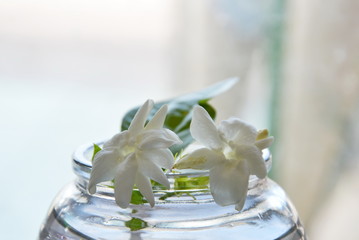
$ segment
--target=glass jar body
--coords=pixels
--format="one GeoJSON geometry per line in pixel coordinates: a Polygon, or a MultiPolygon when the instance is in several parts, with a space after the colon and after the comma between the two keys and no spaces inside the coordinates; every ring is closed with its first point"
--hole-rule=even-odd
{"type": "Polygon", "coordinates": [[[248,193],[244,208],[239,212],[235,210],[233,206],[220,207],[214,202],[207,186],[200,185],[198,180],[208,178],[205,172],[199,172],[184,174],[172,174],[168,176],[171,183],[171,190],[154,189],[156,204],[152,209],[148,203],[136,205],[132,204],[126,209],[121,209],[115,202],[112,188],[104,185],[100,186],[97,193],[93,195],[89,195],[86,190],[90,168],[85,162],[74,157],[74,168],[78,178],[63,189],[58,195],[51,206],[47,217],[41,229],[39,239],[167,239],[224,239],[228,240],[235,239],[287,239],[306,239],[304,231],[296,211],[284,192],[276,183],[267,178],[262,180],[256,179],[251,179],[248,193]],[[175,182],[179,179],[184,179],[198,188],[179,189],[175,182]]]}

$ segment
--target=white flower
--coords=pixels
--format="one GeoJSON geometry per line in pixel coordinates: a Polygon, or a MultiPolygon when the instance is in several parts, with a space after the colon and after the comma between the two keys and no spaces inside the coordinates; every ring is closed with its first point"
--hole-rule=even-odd
{"type": "Polygon", "coordinates": [[[199,106],[195,106],[193,113],[193,118],[190,127],[191,133],[194,139],[203,144],[207,148],[202,148],[198,149],[181,159],[175,164],[174,168],[181,169],[191,168],[204,170],[209,169],[210,183],[210,188],[215,202],[221,206],[234,205],[238,212],[243,208],[247,193],[249,178],[250,175],[255,175],[259,178],[265,178],[267,173],[265,164],[261,150],[270,146],[273,141],[273,137],[268,137],[268,131],[264,130],[259,132],[252,126],[244,122],[237,118],[231,118],[221,122],[217,128],[212,120],[206,110],[199,106]]]}
{"type": "Polygon", "coordinates": [[[139,109],[127,130],[117,134],[108,141],[104,143],[103,149],[96,154],[94,158],[93,165],[89,182],[88,191],[93,195],[96,191],[96,184],[106,181],[114,180],[114,190],[116,203],[123,208],[128,207],[131,197],[133,188],[135,183],[141,193],[153,207],[154,205],[154,197],[150,180],[151,179],[169,188],[169,182],[161,168],[171,169],[173,165],[174,159],[172,154],[168,147],[182,142],[178,136],[173,132],[163,127],[167,112],[167,105],[162,106],[145,127],[145,123],[148,115],[153,107],[153,101],[148,99],[140,109],[139,109]]]}

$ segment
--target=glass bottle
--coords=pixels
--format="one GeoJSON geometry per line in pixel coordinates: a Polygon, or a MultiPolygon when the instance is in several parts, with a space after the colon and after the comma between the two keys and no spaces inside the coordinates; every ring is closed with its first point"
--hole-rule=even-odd
{"type": "MultiPolygon", "coordinates": [[[[98,186],[96,194],[90,195],[87,191],[87,185],[91,170],[92,145],[84,145],[73,154],[73,169],[78,178],[63,188],[55,199],[41,228],[39,236],[40,240],[75,239],[169,239],[187,240],[192,239],[200,240],[221,239],[248,239],[279,239],[292,240],[306,239],[304,231],[295,209],[280,186],[268,178],[261,179],[251,176],[247,198],[243,210],[239,212],[235,210],[234,206],[222,207],[217,205],[213,200],[208,187],[208,171],[191,171],[172,173],[167,174],[171,184],[171,190],[163,190],[159,185],[154,185],[156,204],[152,209],[148,203],[136,205],[132,204],[125,210],[115,204],[113,188],[110,182],[98,186]]],[[[269,151],[265,150],[263,154],[268,170],[271,164],[271,157],[269,151]]],[[[132,202],[136,203],[135,195],[133,195],[132,202]]]]}

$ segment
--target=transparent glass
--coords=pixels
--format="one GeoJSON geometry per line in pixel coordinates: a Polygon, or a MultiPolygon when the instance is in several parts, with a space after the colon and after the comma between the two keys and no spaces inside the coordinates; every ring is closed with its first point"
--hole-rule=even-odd
{"type": "MultiPolygon", "coordinates": [[[[261,180],[254,177],[250,179],[249,190],[244,208],[241,212],[235,211],[234,206],[222,207],[217,205],[213,200],[208,188],[208,171],[196,171],[176,173],[167,173],[171,183],[171,190],[164,190],[159,187],[154,187],[156,202],[155,207],[151,208],[148,203],[139,205],[131,204],[126,210],[117,206],[114,200],[113,189],[110,182],[99,186],[96,194],[89,195],[86,189],[91,169],[91,163],[90,159],[93,150],[91,144],[80,147],[74,154],[73,161],[73,169],[77,176],[76,180],[64,187],[55,199],[41,228],[39,239],[131,239],[176,239],[180,240],[199,239],[229,239],[263,239],[306,239],[303,227],[293,206],[283,190],[274,182],[268,178],[261,180]]],[[[271,157],[269,151],[263,151],[268,170],[271,164],[271,157]]]]}

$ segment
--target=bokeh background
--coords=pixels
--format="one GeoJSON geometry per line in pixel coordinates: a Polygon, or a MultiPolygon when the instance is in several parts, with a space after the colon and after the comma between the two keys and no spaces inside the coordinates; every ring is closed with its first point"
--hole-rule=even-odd
{"type": "Polygon", "coordinates": [[[259,128],[269,128],[277,140],[272,148],[274,163],[270,176],[281,184],[295,204],[310,238],[318,240],[343,239],[358,239],[359,193],[359,124],[359,2],[355,0],[195,0],[110,1],[80,0],[47,1],[43,0],[0,0],[0,161],[1,171],[0,226],[2,239],[36,239],[38,231],[52,200],[61,187],[74,178],[71,167],[71,154],[81,144],[101,140],[111,136],[118,131],[121,118],[126,111],[150,98],[158,101],[200,89],[228,77],[238,76],[242,80],[233,89],[212,101],[218,110],[218,120],[236,116],[253,123],[259,128]]]}

